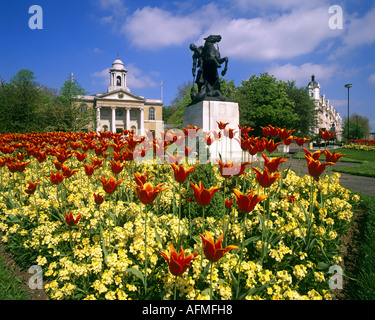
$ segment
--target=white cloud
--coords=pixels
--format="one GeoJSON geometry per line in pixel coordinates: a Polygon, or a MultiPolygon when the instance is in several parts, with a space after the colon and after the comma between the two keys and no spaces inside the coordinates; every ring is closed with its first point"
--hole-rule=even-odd
{"type": "Polygon", "coordinates": [[[365,44],[371,44],[375,42],[375,8],[371,10],[366,14],[362,17],[355,17],[350,19],[347,28],[347,32],[344,38],[344,43],[350,47],[357,46],[365,44]]]}
{"type": "Polygon", "coordinates": [[[314,74],[317,82],[328,81],[333,78],[337,71],[337,67],[333,65],[329,66],[310,63],[306,63],[299,66],[289,63],[281,66],[279,64],[269,68],[268,73],[275,76],[278,80],[279,79],[286,81],[296,81],[296,86],[307,86],[311,79],[311,75],[314,74]]]}
{"type": "MultiPolygon", "coordinates": [[[[128,17],[121,31],[133,44],[140,48],[153,49],[174,45],[182,45],[195,40],[201,41],[206,36],[210,34],[221,34],[223,39],[220,45],[222,54],[241,59],[258,61],[262,60],[289,59],[311,52],[326,40],[338,36],[340,32],[333,32],[328,26],[329,17],[328,6],[308,10],[295,8],[284,13],[257,18],[243,18],[231,19],[227,10],[219,10],[217,5],[212,3],[187,15],[176,15],[171,12],[159,8],[145,7],[136,11],[128,17]]],[[[296,6],[296,0],[289,0],[290,7],[296,6]]]]}
{"type": "Polygon", "coordinates": [[[158,85],[158,83],[153,80],[152,80],[151,76],[147,75],[144,75],[142,71],[139,69],[133,64],[129,64],[125,67],[128,71],[127,76],[127,86],[130,88],[137,88],[154,87],[158,85]]]}
{"type": "Polygon", "coordinates": [[[339,35],[328,28],[329,13],[327,8],[318,8],[310,11],[296,10],[288,13],[266,17],[250,19],[234,19],[225,21],[225,23],[215,24],[210,31],[217,30],[215,31],[223,36],[222,47],[226,55],[247,60],[261,60],[290,59],[305,54],[310,53],[326,40],[339,35]]]}
{"type": "Polygon", "coordinates": [[[375,85],[375,73],[373,74],[371,74],[368,79],[370,83],[375,85]]]}
{"type": "Polygon", "coordinates": [[[299,9],[304,8],[306,11],[312,8],[316,8],[318,6],[327,5],[327,0],[304,1],[298,0],[282,0],[284,1],[276,0],[251,0],[253,1],[245,0],[229,0],[231,4],[236,6],[241,10],[251,11],[262,10],[267,10],[268,12],[274,10],[282,10],[299,9]]]}
{"type": "Polygon", "coordinates": [[[109,72],[110,68],[107,68],[101,71],[92,73],[91,76],[91,77],[100,79],[100,84],[107,86],[109,86],[109,72]]]}
{"type": "Polygon", "coordinates": [[[152,8],[148,6],[141,9],[136,10],[127,20],[125,25],[123,26],[122,31],[131,41],[135,45],[142,48],[155,49],[166,46],[175,45],[180,45],[189,39],[196,37],[201,33],[201,26],[195,18],[191,16],[175,16],[170,12],[157,8],[152,8]]]}

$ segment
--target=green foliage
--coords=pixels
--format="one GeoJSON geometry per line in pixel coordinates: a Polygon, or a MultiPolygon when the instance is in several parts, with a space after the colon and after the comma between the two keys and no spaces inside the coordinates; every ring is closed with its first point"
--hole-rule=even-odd
{"type": "Polygon", "coordinates": [[[75,131],[85,129],[89,125],[95,122],[95,110],[91,109],[85,110],[83,104],[78,101],[78,97],[86,94],[85,90],[80,86],[77,80],[71,81],[70,77],[65,81],[58,95],[56,89],[51,89],[40,85],[36,80],[34,73],[26,69],[22,69],[7,83],[0,80],[0,123],[2,124],[0,128],[0,133],[10,132],[15,133],[58,131],[75,131]]]}
{"type": "Polygon", "coordinates": [[[338,172],[346,173],[359,176],[375,177],[375,158],[372,151],[353,150],[344,148],[334,150],[339,153],[345,154],[345,156],[341,158],[341,161],[359,162],[363,164],[357,166],[339,167],[335,167],[331,170],[338,172]]]}
{"type": "Polygon", "coordinates": [[[238,87],[235,96],[235,101],[239,102],[240,115],[240,126],[250,126],[255,129],[252,133],[255,135],[261,135],[261,127],[270,124],[280,127],[286,127],[289,129],[295,129],[300,119],[293,109],[293,102],[289,99],[285,90],[284,82],[278,81],[274,77],[265,73],[260,75],[260,77],[253,75],[247,80],[242,82],[242,86],[238,87]]]}
{"type": "Polygon", "coordinates": [[[190,82],[178,86],[178,92],[174,100],[172,101],[171,106],[163,108],[163,119],[167,125],[168,124],[173,125],[174,128],[182,128],[183,124],[183,114],[184,110],[191,102],[190,91],[191,93],[192,83],[190,82]]]}
{"type": "Polygon", "coordinates": [[[37,129],[36,110],[41,98],[41,94],[39,89],[39,85],[35,80],[36,78],[33,72],[22,68],[14,77],[12,77],[9,83],[2,82],[0,86],[0,120],[1,124],[0,132],[4,133],[7,132],[17,132],[24,133],[33,131],[37,129]]]}
{"type": "Polygon", "coordinates": [[[0,257],[0,300],[27,300],[27,294],[22,290],[21,285],[21,281],[10,273],[7,269],[5,265],[5,261],[0,257]]]}
{"type": "MultiPolygon", "coordinates": [[[[369,119],[366,117],[359,115],[355,113],[350,116],[349,121],[349,139],[361,139],[365,138],[369,136],[370,130],[369,119]]],[[[348,138],[348,125],[347,116],[344,121],[343,129],[343,136],[344,140],[348,138]]]]}
{"type": "MultiPolygon", "coordinates": [[[[198,185],[201,180],[204,188],[208,189],[211,187],[216,187],[220,184],[216,177],[213,167],[211,163],[203,164],[196,167],[196,170],[189,174],[189,179],[193,184],[198,185]]],[[[221,190],[218,190],[214,195],[211,202],[205,209],[205,216],[212,216],[216,218],[221,218],[222,215],[223,201],[221,190]]],[[[197,204],[194,199],[194,190],[190,186],[190,182],[188,186],[188,191],[187,198],[191,197],[190,210],[190,214],[191,218],[201,217],[203,213],[202,207],[197,204]]],[[[184,206],[182,214],[185,216],[189,217],[189,206],[184,206]]]]}
{"type": "Polygon", "coordinates": [[[299,88],[296,86],[294,81],[292,82],[288,81],[287,83],[284,83],[284,89],[287,95],[289,100],[293,101],[292,108],[295,114],[299,117],[300,121],[295,124],[295,128],[300,136],[300,137],[304,137],[309,136],[309,128],[315,125],[316,122],[315,105],[313,101],[310,97],[307,90],[303,87],[299,88]]]}

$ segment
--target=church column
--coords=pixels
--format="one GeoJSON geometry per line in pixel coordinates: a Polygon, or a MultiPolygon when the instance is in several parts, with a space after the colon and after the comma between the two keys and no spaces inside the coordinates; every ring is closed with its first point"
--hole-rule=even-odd
{"type": "Polygon", "coordinates": [[[97,126],[96,130],[98,133],[101,129],[101,120],[100,122],[101,115],[100,110],[101,112],[101,108],[97,106],[96,109],[96,119],[97,123],[96,128],[97,126]]]}
{"type": "Polygon", "coordinates": [[[112,132],[115,133],[116,131],[116,107],[111,107],[112,111],[112,132]]]}
{"type": "Polygon", "coordinates": [[[126,109],[126,128],[124,129],[129,130],[130,130],[130,109],[128,106],[126,109]]]}
{"type": "Polygon", "coordinates": [[[140,135],[144,135],[145,134],[144,129],[144,107],[143,107],[141,108],[140,109],[140,135]]]}

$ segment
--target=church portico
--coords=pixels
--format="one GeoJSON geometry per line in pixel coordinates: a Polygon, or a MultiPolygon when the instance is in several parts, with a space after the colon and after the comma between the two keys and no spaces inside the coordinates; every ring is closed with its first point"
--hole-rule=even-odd
{"type": "Polygon", "coordinates": [[[106,93],[101,93],[89,96],[79,97],[89,107],[95,108],[96,112],[96,121],[95,126],[97,132],[102,131],[108,131],[121,133],[124,130],[133,130],[138,134],[144,135],[146,130],[152,131],[154,134],[164,131],[164,123],[162,120],[162,108],[163,104],[161,100],[157,100],[145,99],[144,97],[133,94],[127,86],[126,77],[127,72],[121,60],[118,59],[113,62],[112,67],[109,72],[110,74],[110,85],[106,93]]]}

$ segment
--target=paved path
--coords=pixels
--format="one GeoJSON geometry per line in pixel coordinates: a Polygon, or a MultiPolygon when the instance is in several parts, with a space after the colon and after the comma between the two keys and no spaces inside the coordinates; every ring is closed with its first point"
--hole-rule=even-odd
{"type": "MultiPolygon", "coordinates": [[[[375,196],[375,178],[351,175],[344,173],[339,172],[341,176],[340,179],[340,185],[347,189],[348,189],[354,192],[362,193],[368,195],[375,196]]],[[[287,162],[284,163],[285,167],[283,168],[291,167],[294,171],[298,173],[298,160],[296,159],[289,158],[287,162]]],[[[300,166],[300,171],[302,167],[302,175],[308,174],[307,170],[306,159],[301,159],[300,166]]],[[[337,162],[335,167],[339,167],[359,165],[361,164],[342,162],[337,162]]],[[[334,173],[333,169],[331,173],[334,173]]]]}

